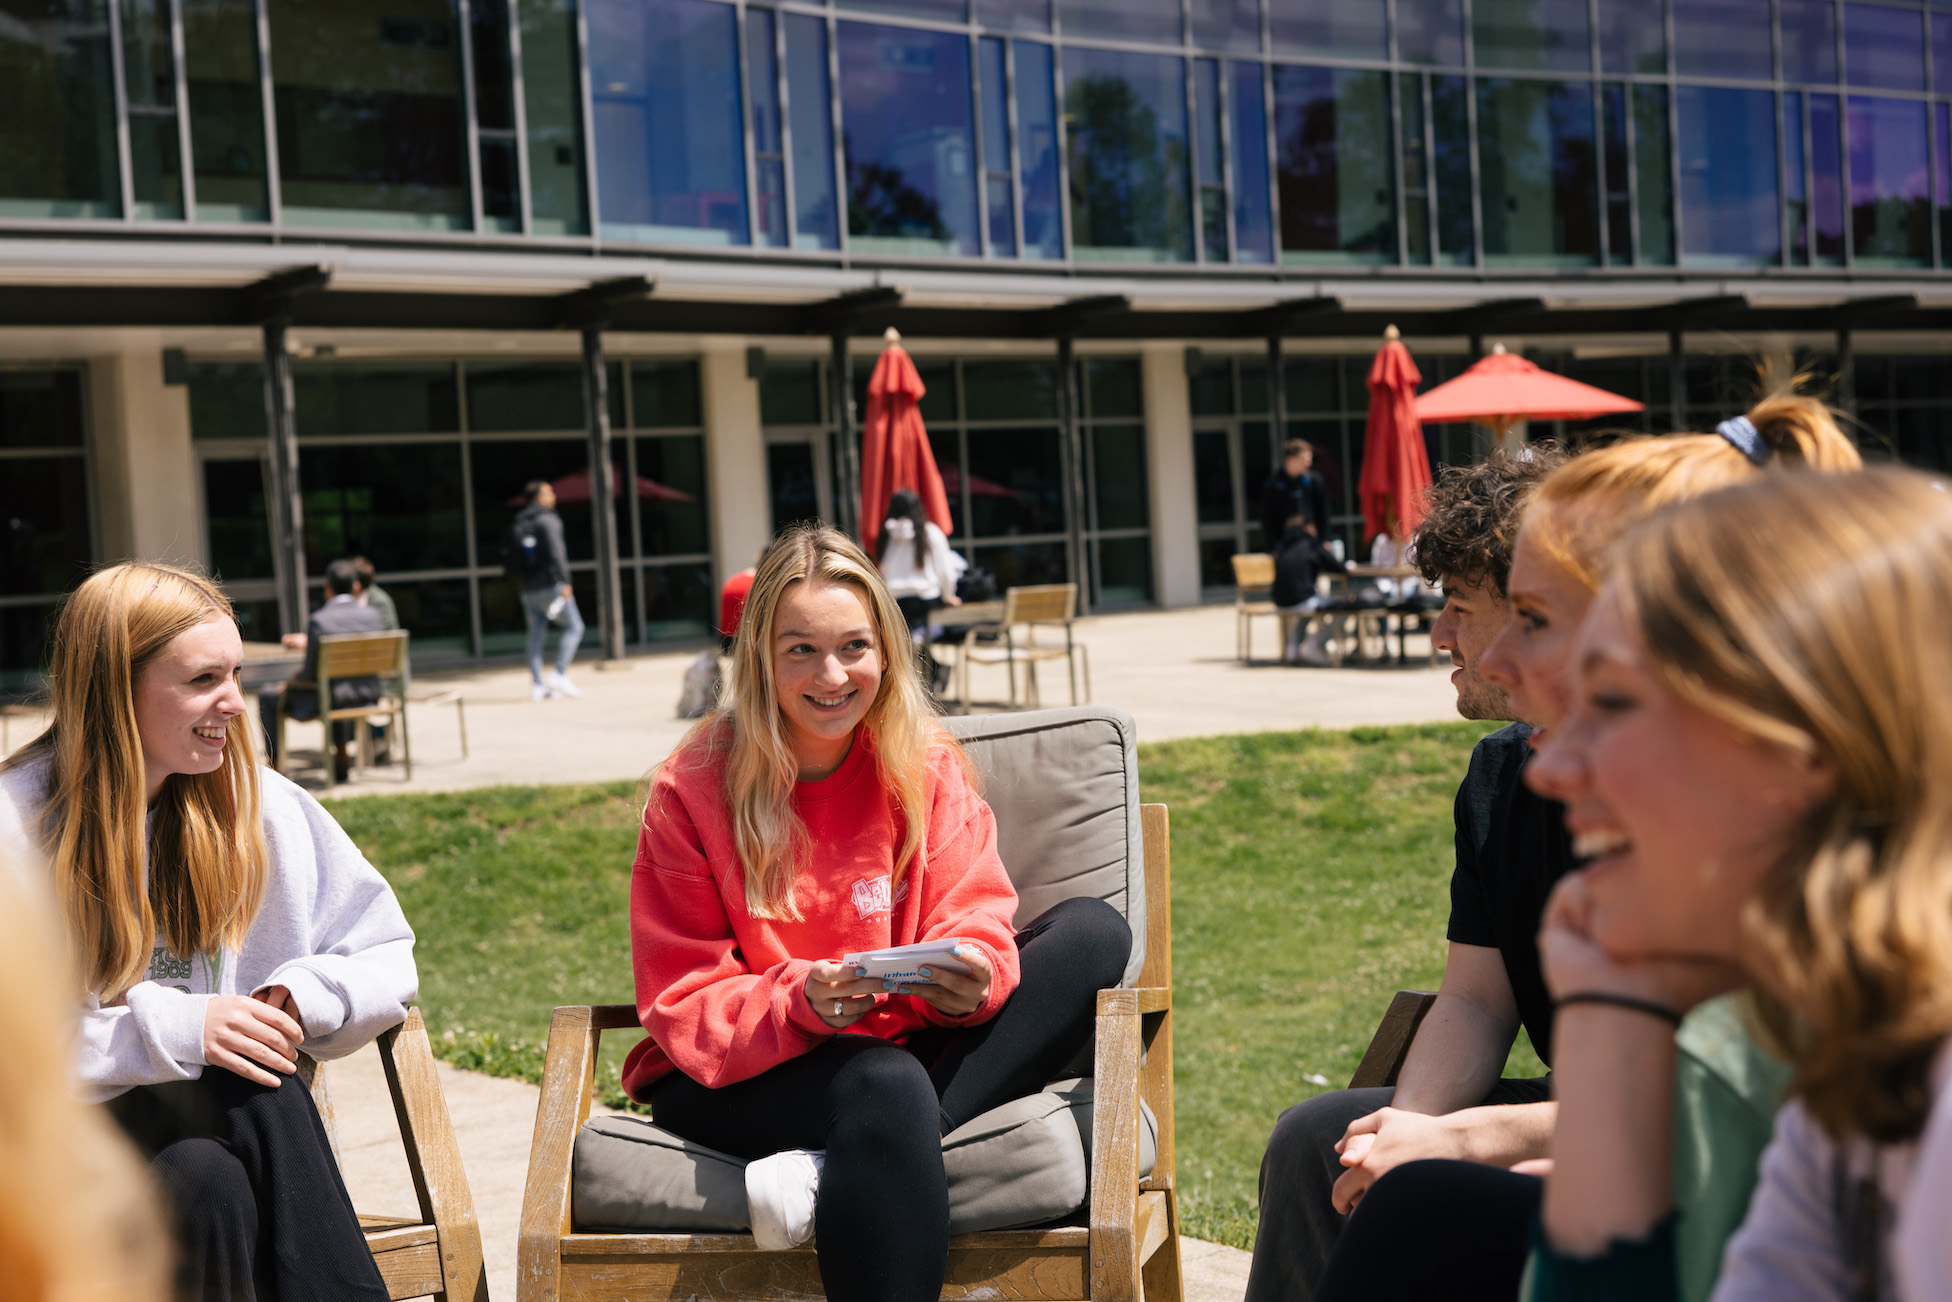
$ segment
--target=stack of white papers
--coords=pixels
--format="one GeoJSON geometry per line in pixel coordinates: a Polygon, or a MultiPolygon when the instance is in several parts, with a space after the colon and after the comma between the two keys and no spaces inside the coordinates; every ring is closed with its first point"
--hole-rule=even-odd
{"type": "Polygon", "coordinates": [[[934,984],[932,978],[921,973],[921,967],[943,968],[965,974],[970,969],[951,954],[955,947],[968,942],[957,936],[937,940],[844,955],[842,964],[857,970],[865,969],[866,977],[916,984],[934,984]]]}

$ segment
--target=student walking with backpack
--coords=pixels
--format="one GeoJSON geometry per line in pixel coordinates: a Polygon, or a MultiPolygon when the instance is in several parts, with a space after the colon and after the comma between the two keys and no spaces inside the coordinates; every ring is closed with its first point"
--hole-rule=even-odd
{"type": "Polygon", "coordinates": [[[577,698],[582,694],[566,675],[585,628],[571,585],[562,522],[555,510],[556,494],[547,481],[532,481],[524,487],[528,503],[512,520],[504,537],[505,573],[520,585],[527,628],[526,653],[532,677],[531,700],[542,701],[558,694],[577,698]],[[556,622],[563,624],[553,670],[544,677],[543,654],[549,624],[556,622]]]}

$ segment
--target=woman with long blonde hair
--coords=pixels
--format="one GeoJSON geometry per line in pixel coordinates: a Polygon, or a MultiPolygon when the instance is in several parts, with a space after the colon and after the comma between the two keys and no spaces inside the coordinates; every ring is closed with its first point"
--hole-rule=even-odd
{"type": "Polygon", "coordinates": [[[416,989],[412,933],[386,883],[316,801],[256,760],[252,726],[237,682],[243,647],[230,603],[208,579],[175,567],[131,561],[94,574],[69,597],[58,623],[49,675],[54,717],[44,733],[0,765],[0,856],[49,882],[84,991],[75,1071],[83,1099],[100,1104],[147,1156],[175,1220],[181,1297],[385,1298],[310,1095],[294,1076],[299,1048],[320,1060],[348,1054],[403,1018],[416,989]]]}
{"type": "Polygon", "coordinates": [[[995,818],[974,787],[960,750],[933,720],[897,606],[862,549],[833,529],[808,525],[787,530],[761,559],[739,629],[727,702],[689,734],[653,779],[633,874],[631,917],[638,1012],[649,1037],[628,1056],[622,1082],[666,1130],[745,1159],[752,1232],[763,1248],[790,1248],[815,1235],[824,1290],[836,1302],[934,1302],[944,1281],[950,1220],[940,1137],[990,1108],[1041,1089],[1086,1041],[1097,991],[1116,983],[1131,949],[1126,921],[1103,900],[1068,899],[1018,930],[1016,893],[997,854],[995,818]],[[949,948],[910,979],[886,981],[842,964],[844,956],[924,941],[949,948]]]}

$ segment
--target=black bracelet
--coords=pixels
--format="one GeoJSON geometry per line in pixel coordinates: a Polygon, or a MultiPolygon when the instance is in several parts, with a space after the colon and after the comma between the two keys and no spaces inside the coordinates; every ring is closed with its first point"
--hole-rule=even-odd
{"type": "Polygon", "coordinates": [[[1577,1004],[1594,1004],[1612,1006],[1639,1012],[1666,1022],[1678,1029],[1683,1022],[1683,1014],[1656,1002],[1627,995],[1603,991],[1583,991],[1567,995],[1555,1001],[1555,1009],[1577,1004]]]}

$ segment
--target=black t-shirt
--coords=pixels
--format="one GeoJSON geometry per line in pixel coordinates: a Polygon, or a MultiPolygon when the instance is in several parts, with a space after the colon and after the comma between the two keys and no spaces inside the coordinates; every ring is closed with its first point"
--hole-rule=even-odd
{"type": "Polygon", "coordinates": [[[1541,1060],[1551,1064],[1552,1003],[1541,974],[1536,940],[1544,905],[1552,888],[1574,863],[1562,805],[1536,795],[1521,781],[1532,729],[1516,722],[1478,741],[1455,801],[1456,865],[1451,885],[1452,906],[1447,933],[1449,941],[1500,950],[1522,1021],[1541,1060]]]}

